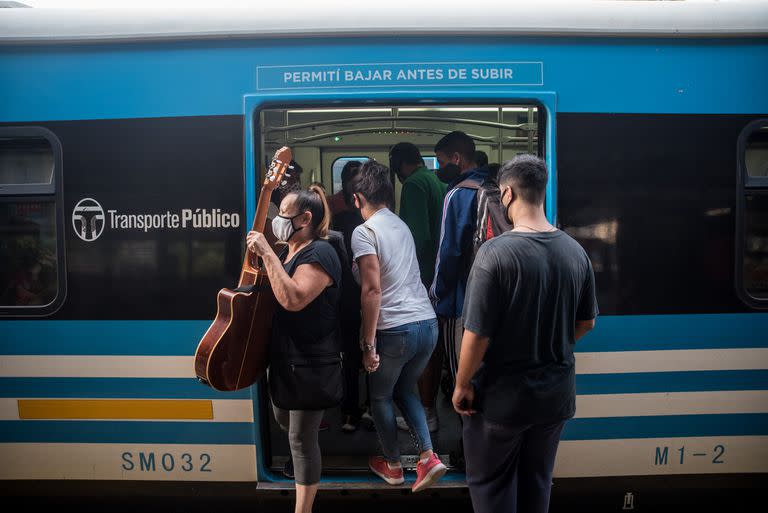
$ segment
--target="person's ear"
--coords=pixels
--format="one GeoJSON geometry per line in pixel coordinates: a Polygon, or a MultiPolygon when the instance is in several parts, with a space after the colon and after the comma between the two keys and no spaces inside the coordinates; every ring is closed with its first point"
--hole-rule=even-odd
{"type": "Polygon", "coordinates": [[[302,229],[307,226],[310,226],[312,221],[312,215],[311,211],[307,211],[301,214],[300,215],[300,219],[301,227],[296,229],[302,229]]]}
{"type": "Polygon", "coordinates": [[[507,207],[508,208],[513,202],[515,198],[514,192],[511,186],[507,186],[502,192],[502,194],[501,199],[503,205],[504,203],[504,199],[507,195],[508,192],[509,194],[509,198],[510,198],[508,203],[506,203],[507,207]]]}

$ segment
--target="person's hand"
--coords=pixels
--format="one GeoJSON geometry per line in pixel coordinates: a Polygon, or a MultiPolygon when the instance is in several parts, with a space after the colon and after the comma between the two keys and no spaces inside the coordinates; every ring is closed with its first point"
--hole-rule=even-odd
{"type": "Polygon", "coordinates": [[[363,365],[366,371],[370,373],[374,372],[378,369],[380,361],[379,355],[374,351],[366,351],[363,355],[363,365]]]}
{"type": "Polygon", "coordinates": [[[270,246],[267,240],[263,234],[259,232],[253,231],[249,231],[247,237],[247,246],[248,250],[254,253],[259,256],[263,256],[264,255],[271,250],[270,246]]]}
{"type": "Polygon", "coordinates": [[[456,412],[464,416],[469,416],[477,412],[472,408],[475,395],[474,387],[471,383],[467,385],[458,385],[455,387],[452,399],[453,406],[456,412]]]}

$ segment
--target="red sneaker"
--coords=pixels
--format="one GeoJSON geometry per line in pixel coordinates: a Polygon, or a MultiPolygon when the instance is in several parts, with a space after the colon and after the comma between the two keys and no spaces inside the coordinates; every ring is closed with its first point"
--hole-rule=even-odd
{"type": "Polygon", "coordinates": [[[369,458],[369,467],[373,473],[374,473],[391,485],[398,485],[404,483],[404,478],[402,466],[395,469],[390,468],[385,458],[381,456],[374,456],[369,458]]]}
{"type": "Polygon", "coordinates": [[[417,478],[412,488],[412,492],[417,492],[423,490],[436,483],[447,471],[447,467],[441,462],[437,456],[433,453],[426,463],[418,462],[417,467],[417,478]]]}

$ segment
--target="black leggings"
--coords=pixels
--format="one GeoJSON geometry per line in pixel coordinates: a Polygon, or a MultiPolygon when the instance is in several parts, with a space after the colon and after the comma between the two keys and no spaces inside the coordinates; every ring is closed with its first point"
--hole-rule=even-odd
{"type": "Polygon", "coordinates": [[[321,456],[318,437],[319,428],[325,410],[286,410],[279,408],[273,404],[273,410],[275,418],[282,430],[288,433],[289,441],[295,476],[295,483],[302,485],[313,485],[319,483],[321,474],[321,456]]]}

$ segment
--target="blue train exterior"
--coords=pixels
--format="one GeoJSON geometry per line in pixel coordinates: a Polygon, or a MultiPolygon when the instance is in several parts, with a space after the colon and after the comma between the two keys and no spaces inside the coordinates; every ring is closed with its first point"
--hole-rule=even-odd
{"type": "MultiPolygon", "coordinates": [[[[258,386],[233,393],[217,393],[195,382],[192,363],[195,347],[212,318],[216,290],[237,281],[245,229],[252,223],[258,193],[259,111],[267,107],[536,103],[545,114],[544,153],[552,175],[547,204],[548,217],[581,241],[595,263],[601,313],[595,331],[577,344],[577,415],[565,428],[555,473],[559,479],[666,476],[755,476],[768,474],[768,316],[765,300],[744,290],[743,237],[766,237],[766,211],[745,214],[745,197],[762,197],[764,180],[749,181],[739,143],[768,120],[768,28],[741,36],[604,33],[598,34],[408,33],[392,37],[383,31],[340,37],[302,34],[121,39],[3,40],[0,50],[0,138],[40,137],[55,147],[53,181],[48,189],[0,182],[0,201],[6,210],[2,235],[6,248],[17,232],[12,217],[43,223],[52,243],[47,271],[56,275],[51,302],[37,306],[0,305],[5,318],[0,323],[0,460],[0,480],[51,480],[281,482],[264,464],[263,422],[266,409],[258,386]],[[375,79],[374,70],[444,69],[444,79],[418,77],[393,83],[375,79]],[[99,205],[104,226],[86,234],[75,217],[99,205]],[[353,81],[326,75],[305,83],[291,72],[353,71],[353,81]],[[459,65],[470,71],[467,80],[451,82],[446,73],[459,65]]],[[[329,482],[368,483],[367,476],[324,477],[329,482]]]]}

